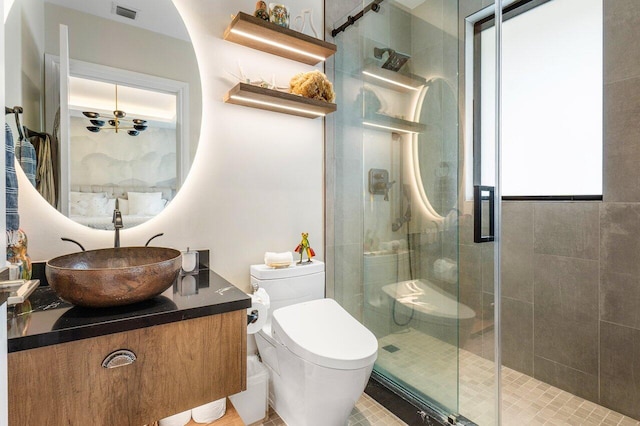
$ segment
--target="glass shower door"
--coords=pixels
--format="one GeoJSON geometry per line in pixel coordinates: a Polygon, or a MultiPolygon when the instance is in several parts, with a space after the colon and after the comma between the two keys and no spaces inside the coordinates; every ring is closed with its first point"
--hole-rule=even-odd
{"type": "MultiPolygon", "coordinates": [[[[369,12],[360,22],[335,38],[338,48],[335,63],[335,85],[342,106],[334,116],[335,194],[335,297],[379,337],[379,355],[373,372],[377,378],[421,404],[433,404],[447,413],[458,413],[458,308],[457,249],[458,159],[457,6],[447,2],[447,20],[443,15],[431,16],[429,3],[411,9],[398,2],[383,2],[379,13],[369,12]]],[[[362,3],[353,14],[368,4],[362,3]]]]}
{"type": "MultiPolygon", "coordinates": [[[[473,58],[467,58],[468,27],[466,18],[494,3],[490,1],[383,0],[378,11],[371,11],[333,39],[339,48],[334,60],[327,64],[327,72],[333,79],[340,108],[327,119],[327,219],[328,292],[377,336],[380,348],[372,377],[427,411],[454,422],[465,417],[482,425],[495,423],[495,375],[493,356],[491,291],[483,291],[482,260],[492,260],[493,248],[473,247],[473,203],[467,196],[464,163],[468,157],[464,144],[470,117],[466,107],[473,105],[472,86],[465,76],[473,58]]],[[[336,16],[335,28],[370,4],[365,2],[336,16]]],[[[327,0],[327,11],[344,9],[344,2],[327,0]]]]}

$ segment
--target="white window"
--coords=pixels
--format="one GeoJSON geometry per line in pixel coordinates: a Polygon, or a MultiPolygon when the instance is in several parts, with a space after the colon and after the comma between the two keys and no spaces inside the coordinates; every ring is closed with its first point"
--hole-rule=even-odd
{"type": "MultiPolygon", "coordinates": [[[[602,195],[603,109],[603,0],[535,0],[505,15],[502,40],[502,196],[507,197],[577,197],[602,195]]],[[[480,32],[480,66],[474,67],[476,73],[475,84],[480,84],[481,100],[476,102],[475,121],[494,123],[494,98],[495,76],[493,72],[482,73],[482,69],[487,66],[493,67],[495,60],[495,26],[485,23],[480,32]]],[[[493,186],[495,173],[494,125],[481,127],[474,137],[480,138],[481,152],[481,182],[474,183],[493,186]]]]}

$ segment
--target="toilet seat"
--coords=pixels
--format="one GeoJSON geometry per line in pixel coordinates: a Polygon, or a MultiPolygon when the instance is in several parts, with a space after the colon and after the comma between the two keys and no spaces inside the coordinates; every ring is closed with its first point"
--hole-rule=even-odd
{"type": "Polygon", "coordinates": [[[299,357],[317,365],[335,369],[350,370],[371,366],[377,357],[377,340],[373,334],[347,312],[333,299],[319,299],[277,309],[273,312],[271,325],[273,337],[284,345],[292,352],[299,357]]]}

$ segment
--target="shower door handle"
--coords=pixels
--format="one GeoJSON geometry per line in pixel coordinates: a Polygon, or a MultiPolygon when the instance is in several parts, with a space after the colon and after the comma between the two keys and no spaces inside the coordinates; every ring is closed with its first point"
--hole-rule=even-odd
{"type": "Polygon", "coordinates": [[[495,186],[488,186],[474,185],[474,243],[481,243],[494,241],[495,231],[494,223],[495,221],[494,211],[495,191],[495,186]],[[483,201],[489,201],[489,231],[488,235],[483,235],[483,227],[482,214],[483,210],[482,205],[483,201]]]}

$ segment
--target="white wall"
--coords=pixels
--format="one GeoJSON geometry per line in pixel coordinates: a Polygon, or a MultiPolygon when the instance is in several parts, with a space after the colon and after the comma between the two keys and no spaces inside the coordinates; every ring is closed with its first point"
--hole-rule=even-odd
{"type": "MultiPolygon", "coordinates": [[[[232,14],[242,11],[253,12],[254,0],[214,2],[203,0],[174,0],[187,25],[198,57],[203,93],[203,123],[196,157],[191,171],[184,185],[174,200],[159,216],[140,226],[120,232],[122,245],[141,245],[156,232],[164,232],[165,236],[155,240],[157,244],[179,248],[211,248],[211,268],[244,290],[249,291],[249,264],[262,262],[264,251],[291,251],[299,241],[301,232],[309,232],[311,244],[320,260],[324,258],[323,211],[323,122],[222,103],[222,96],[235,84],[223,70],[236,72],[238,61],[249,76],[269,78],[274,74],[279,85],[286,84],[294,73],[309,71],[311,67],[224,41],[222,36],[232,14]]],[[[61,235],[79,240],[89,249],[113,245],[113,233],[106,231],[92,231],[67,219],[50,206],[27,184],[22,174],[20,197],[21,224],[29,237],[29,253],[34,260],[45,260],[58,255],[75,251],[76,247],[60,241],[61,235]]],[[[317,28],[322,28],[323,0],[299,0],[292,7],[292,16],[305,8],[312,8],[317,28]]]]}
{"type": "MultiPolygon", "coordinates": [[[[19,105],[24,107],[25,113],[22,117],[23,124],[32,129],[37,130],[42,129],[42,118],[40,112],[40,105],[42,100],[43,74],[42,60],[44,49],[44,10],[42,2],[38,0],[22,0],[11,7],[7,21],[6,33],[15,37],[5,37],[6,64],[5,71],[7,80],[15,82],[21,82],[21,84],[12,84],[5,88],[6,92],[6,105],[11,107],[19,105]]],[[[15,128],[15,120],[11,120],[10,124],[15,128]]]]}

